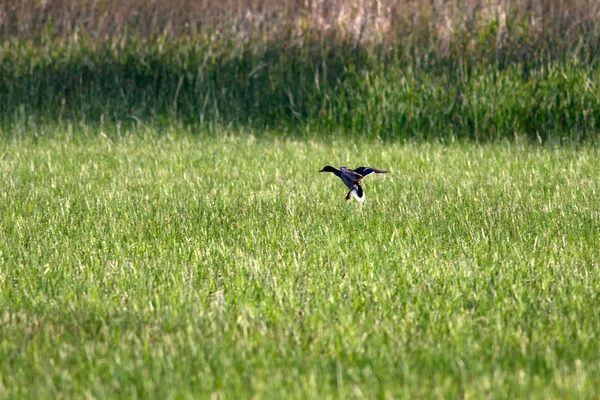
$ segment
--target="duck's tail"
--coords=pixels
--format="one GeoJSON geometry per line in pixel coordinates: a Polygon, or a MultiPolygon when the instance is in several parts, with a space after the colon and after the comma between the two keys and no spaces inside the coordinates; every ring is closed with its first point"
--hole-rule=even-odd
{"type": "Polygon", "coordinates": [[[360,203],[362,203],[365,199],[364,193],[362,188],[360,185],[356,185],[356,186],[351,192],[354,198],[360,203]]]}

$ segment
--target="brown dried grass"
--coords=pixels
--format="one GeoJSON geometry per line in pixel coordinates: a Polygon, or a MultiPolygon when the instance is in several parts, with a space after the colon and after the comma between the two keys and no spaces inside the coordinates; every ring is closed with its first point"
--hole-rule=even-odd
{"type": "Polygon", "coordinates": [[[250,36],[269,40],[283,32],[302,37],[309,33],[311,37],[333,35],[358,43],[369,42],[385,43],[399,36],[414,36],[417,41],[433,36],[441,42],[440,49],[456,35],[466,33],[471,35],[484,25],[495,24],[494,32],[498,45],[514,34],[527,41],[535,41],[540,38],[576,43],[597,38],[600,31],[600,2],[593,0],[466,0],[218,0],[80,0],[4,0],[0,6],[0,32],[4,37],[37,38],[42,33],[57,38],[66,38],[83,33],[93,38],[112,38],[126,36],[146,37],[155,36],[187,36],[204,32],[233,38],[250,36]]]}

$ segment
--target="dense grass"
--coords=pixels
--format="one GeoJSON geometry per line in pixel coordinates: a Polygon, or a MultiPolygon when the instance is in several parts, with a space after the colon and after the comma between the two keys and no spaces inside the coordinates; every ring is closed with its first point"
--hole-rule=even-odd
{"type": "Polygon", "coordinates": [[[141,131],[122,138],[65,133],[45,132],[45,137],[3,138],[0,145],[0,360],[0,396],[10,398],[103,397],[199,398],[217,393],[230,397],[473,397],[594,398],[600,396],[599,316],[599,160],[596,148],[548,148],[511,145],[458,145],[361,143],[353,146],[338,142],[254,139],[250,136],[213,138],[174,132],[141,131]],[[344,201],[345,188],[336,178],[316,172],[325,164],[391,168],[392,174],[368,178],[364,206],[344,201]]]}
{"type": "Polygon", "coordinates": [[[533,141],[596,141],[600,125],[600,14],[598,2],[583,0],[514,1],[482,0],[432,2],[427,0],[329,1],[284,1],[254,0],[211,2],[162,0],[122,2],[117,0],[71,2],[59,1],[9,0],[0,10],[0,68],[0,126],[8,133],[16,123],[44,124],[68,121],[72,123],[136,125],[145,123],[169,126],[174,120],[206,130],[228,127],[293,133],[298,138],[311,131],[321,135],[397,139],[474,139],[481,142],[525,136],[533,141]]]}
{"type": "Polygon", "coordinates": [[[302,1],[60,1],[9,0],[0,6],[0,362],[0,398],[196,398],[200,397],[263,398],[431,398],[600,398],[600,317],[598,309],[600,222],[598,135],[600,131],[600,16],[596,2],[584,0],[519,1],[302,1]],[[316,172],[325,164],[390,168],[390,175],[367,178],[365,205],[344,201],[346,189],[336,177],[316,172]]]}
{"type": "Polygon", "coordinates": [[[600,126],[600,70],[592,63],[575,60],[561,62],[536,60],[502,66],[499,60],[478,60],[476,54],[436,61],[431,65],[423,64],[422,55],[414,58],[391,51],[380,54],[372,49],[352,49],[351,43],[307,44],[299,48],[274,43],[267,48],[257,48],[253,42],[216,44],[197,39],[167,41],[163,38],[150,43],[130,42],[122,49],[112,43],[94,44],[83,41],[43,45],[6,43],[0,50],[0,122],[8,132],[13,124],[25,121],[40,123],[63,121],[133,125],[141,122],[168,125],[174,120],[207,128],[232,125],[261,130],[266,127],[291,132],[298,136],[310,131],[326,135],[345,135],[386,139],[395,138],[496,140],[503,138],[525,137],[544,141],[565,138],[576,141],[595,140],[600,126]]]}

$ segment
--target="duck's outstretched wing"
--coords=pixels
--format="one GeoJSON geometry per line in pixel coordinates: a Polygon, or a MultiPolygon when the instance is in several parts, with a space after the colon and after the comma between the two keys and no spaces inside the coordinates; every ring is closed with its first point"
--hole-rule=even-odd
{"type": "Polygon", "coordinates": [[[354,172],[359,174],[363,177],[365,177],[374,173],[386,173],[390,172],[387,170],[383,170],[375,168],[367,167],[360,167],[355,169],[354,168],[354,172]]]}
{"type": "MultiPolygon", "coordinates": [[[[340,171],[342,174],[346,174],[347,176],[357,178],[355,179],[360,179],[363,177],[361,173],[360,175],[356,170],[354,170],[344,167],[340,167],[340,171]]],[[[360,167],[363,168],[365,167],[360,167]]]]}

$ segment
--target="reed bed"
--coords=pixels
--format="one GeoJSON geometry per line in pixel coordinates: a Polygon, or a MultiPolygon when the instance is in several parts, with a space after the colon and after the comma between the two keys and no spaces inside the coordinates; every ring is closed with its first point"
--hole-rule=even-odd
{"type": "Polygon", "coordinates": [[[600,120],[598,73],[600,6],[593,1],[387,1],[258,1],[254,2],[130,1],[10,1],[0,6],[0,112],[5,133],[16,123],[43,123],[64,120],[101,124],[168,123],[174,119],[190,125],[242,127],[316,135],[357,135],[362,137],[443,139],[470,138],[481,140],[522,137],[540,141],[566,137],[577,141],[595,138],[600,120]]]}

